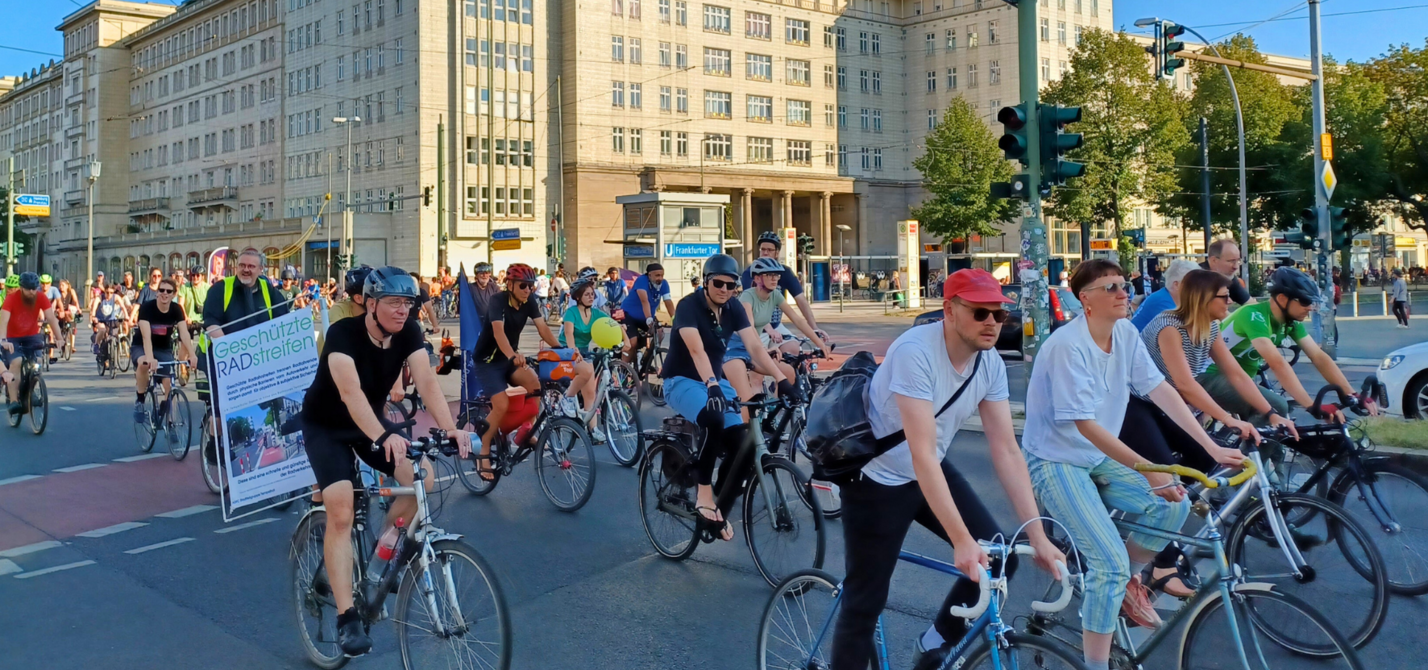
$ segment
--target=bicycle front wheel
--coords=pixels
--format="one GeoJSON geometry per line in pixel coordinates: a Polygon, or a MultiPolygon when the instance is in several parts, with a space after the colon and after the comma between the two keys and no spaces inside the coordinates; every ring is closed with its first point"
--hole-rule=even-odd
{"type": "Polygon", "coordinates": [[[747,544],[759,572],[771,586],[777,586],[787,576],[803,568],[822,568],[826,542],[823,515],[807,478],[795,467],[780,457],[766,458],[762,468],[763,477],[752,477],[744,495],[743,522],[747,544]]]}
{"type": "Polygon", "coordinates": [[[144,405],[146,410],[143,420],[134,422],[133,427],[136,442],[141,451],[146,452],[152,451],[158,432],[155,426],[155,420],[158,408],[157,391],[150,391],[144,405]]]}
{"type": "Polygon", "coordinates": [[[505,670],[510,666],[512,651],[511,619],[496,573],[473,547],[459,540],[440,540],[432,543],[432,560],[428,565],[419,557],[410,563],[398,591],[394,617],[404,667],[408,669],[445,667],[505,670]]]}
{"type": "Polygon", "coordinates": [[[584,506],[592,494],[596,474],[594,453],[589,436],[582,425],[572,419],[562,417],[549,420],[543,430],[537,446],[535,469],[542,489],[549,500],[561,511],[572,512],[584,506]]]}
{"type": "Polygon", "coordinates": [[[192,438],[190,405],[185,393],[178,388],[174,388],[170,394],[164,426],[164,433],[168,449],[175,460],[182,461],[187,455],[191,447],[192,438]]]}
{"type": "Polygon", "coordinates": [[[1053,639],[1008,631],[1001,639],[1004,643],[999,643],[994,650],[987,642],[982,642],[980,647],[969,654],[967,663],[961,667],[970,670],[980,669],[1033,668],[1040,669],[1085,670],[1082,654],[1053,639]]]}
{"type": "Polygon", "coordinates": [[[830,667],[833,636],[833,621],[840,603],[837,580],[831,574],[815,569],[804,569],[794,573],[778,585],[765,608],[757,642],[757,666],[759,670],[799,670],[830,667]]]}
{"type": "MultiPolygon", "coordinates": [[[[1389,588],[1392,593],[1414,596],[1428,594],[1428,524],[1428,480],[1401,465],[1383,461],[1365,462],[1367,494],[1376,497],[1374,508],[1347,470],[1335,480],[1329,499],[1341,505],[1367,529],[1376,541],[1388,573],[1389,588]],[[1373,509],[1382,505],[1377,513],[1373,509]]],[[[1353,557],[1356,568],[1362,575],[1368,568],[1353,557]]]]}
{"type": "Polygon", "coordinates": [[[664,384],[663,379],[660,375],[665,356],[664,350],[658,346],[658,342],[653,342],[646,354],[646,362],[643,369],[649,374],[645,382],[652,402],[657,406],[662,407],[666,405],[664,394],[664,384]]]}
{"type": "MultiPolygon", "coordinates": [[[[348,660],[338,645],[336,605],[325,569],[323,547],[326,525],[325,511],[318,510],[304,517],[292,536],[290,555],[290,584],[294,609],[303,648],[309,662],[326,670],[341,668],[348,660]]],[[[353,573],[357,574],[355,563],[353,573]]]]}
{"type": "Polygon", "coordinates": [[[42,435],[47,424],[49,406],[48,402],[47,389],[44,378],[37,375],[31,388],[27,402],[29,422],[33,435],[42,435]]]}
{"type": "Polygon", "coordinates": [[[130,355],[130,346],[126,338],[117,340],[116,353],[116,357],[118,361],[118,368],[119,372],[126,373],[130,371],[131,364],[130,355]]]}
{"type": "Polygon", "coordinates": [[[206,413],[201,424],[199,434],[202,441],[201,453],[202,459],[201,468],[205,483],[212,493],[221,495],[227,489],[227,480],[223,472],[222,466],[219,461],[219,450],[216,443],[216,438],[209,435],[212,425],[212,417],[206,413]]]}
{"type": "Polygon", "coordinates": [[[1247,583],[1234,586],[1230,606],[1227,610],[1223,598],[1214,596],[1203,603],[1199,611],[1192,614],[1183,637],[1180,652],[1180,668],[1187,670],[1288,670],[1303,668],[1318,670],[1358,670],[1363,667],[1352,645],[1324,616],[1301,599],[1280,591],[1277,586],[1261,583],[1247,583]],[[1234,641],[1236,637],[1242,642],[1248,666],[1240,661],[1234,641]]]}
{"type": "Polygon", "coordinates": [[[602,423],[607,443],[612,455],[620,466],[630,467],[639,462],[644,450],[644,438],[638,411],[632,398],[623,391],[616,389],[609,389],[600,416],[597,420],[602,423]]]}

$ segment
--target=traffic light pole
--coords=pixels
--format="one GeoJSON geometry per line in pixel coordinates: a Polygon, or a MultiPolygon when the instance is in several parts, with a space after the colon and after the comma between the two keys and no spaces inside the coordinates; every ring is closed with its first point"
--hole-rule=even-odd
{"type": "Polygon", "coordinates": [[[1331,264],[1333,249],[1333,228],[1329,208],[1329,195],[1323,178],[1326,167],[1323,142],[1326,131],[1324,91],[1323,86],[1320,20],[1320,0],[1308,0],[1309,16],[1311,67],[1315,78],[1311,81],[1314,146],[1313,156],[1315,207],[1319,241],[1316,263],[1321,296],[1313,325],[1313,337],[1331,357],[1336,357],[1336,330],[1334,326],[1333,283],[1331,264]]]}
{"type": "Polygon", "coordinates": [[[1018,75],[1021,97],[1026,108],[1028,189],[1026,205],[1023,209],[1020,236],[1021,257],[1016,275],[1022,286],[1022,309],[1032,327],[1023,331],[1023,350],[1026,360],[1033,361],[1049,332],[1049,300],[1047,288],[1048,236],[1042,217],[1040,186],[1042,182],[1042,139],[1039,104],[1037,0],[1023,0],[1018,3],[1018,75]]]}
{"type": "Polygon", "coordinates": [[[6,174],[6,191],[7,233],[6,256],[6,276],[14,274],[15,258],[14,221],[15,196],[14,191],[14,160],[13,156],[7,159],[6,174]]]}

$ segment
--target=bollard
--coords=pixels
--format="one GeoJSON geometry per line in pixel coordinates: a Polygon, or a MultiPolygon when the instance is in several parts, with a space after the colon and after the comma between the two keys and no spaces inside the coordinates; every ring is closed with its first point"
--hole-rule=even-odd
{"type": "Polygon", "coordinates": [[[1352,302],[1353,316],[1358,318],[1359,314],[1359,308],[1358,291],[1353,291],[1351,294],[1352,298],[1352,302]]]}
{"type": "Polygon", "coordinates": [[[1386,290],[1382,293],[1383,307],[1383,316],[1390,316],[1390,309],[1389,305],[1388,294],[1386,290]]]}

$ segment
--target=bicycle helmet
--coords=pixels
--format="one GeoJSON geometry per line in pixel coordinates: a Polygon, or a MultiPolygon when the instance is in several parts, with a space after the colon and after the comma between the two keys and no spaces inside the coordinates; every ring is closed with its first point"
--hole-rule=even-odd
{"type": "Polygon", "coordinates": [[[731,256],[722,253],[713,255],[706,259],[703,265],[703,276],[706,281],[709,277],[717,275],[723,275],[735,278],[739,278],[740,272],[738,262],[731,256]]]}
{"type": "Polygon", "coordinates": [[[13,274],[6,277],[5,286],[8,289],[17,289],[20,285],[20,276],[13,274]]]}
{"type": "Polygon", "coordinates": [[[598,279],[599,275],[598,271],[592,267],[588,266],[581,269],[577,276],[577,283],[583,281],[590,281],[592,282],[598,279]]]}
{"type": "Polygon", "coordinates": [[[190,277],[195,276],[201,276],[204,272],[203,268],[199,266],[193,266],[188,270],[188,274],[190,277]]]}
{"type": "Polygon", "coordinates": [[[750,266],[751,275],[758,275],[776,273],[781,274],[786,268],[774,258],[765,257],[761,257],[754,260],[750,266]]]}
{"type": "Polygon", "coordinates": [[[281,280],[297,280],[296,274],[292,269],[286,269],[282,271],[280,276],[281,280]]]}
{"type": "Polygon", "coordinates": [[[399,268],[389,266],[378,269],[370,270],[365,279],[363,287],[363,298],[379,299],[391,296],[408,298],[414,300],[418,299],[419,291],[417,283],[409,274],[399,268]]]}
{"type": "Polygon", "coordinates": [[[535,269],[528,265],[523,263],[514,263],[507,267],[506,281],[535,282],[537,275],[535,269]]]}
{"type": "Polygon", "coordinates": [[[52,284],[53,280],[52,276],[48,274],[44,274],[40,276],[40,280],[41,284],[52,284]]]}
{"type": "Polygon", "coordinates": [[[374,270],[369,266],[364,264],[362,266],[348,270],[345,274],[344,279],[344,289],[346,294],[350,296],[357,296],[363,294],[367,277],[374,270]]]}
{"type": "Polygon", "coordinates": [[[774,244],[776,249],[781,249],[783,241],[782,237],[777,231],[765,231],[758,236],[754,249],[757,249],[762,243],[767,242],[774,244]]]}
{"type": "Polygon", "coordinates": [[[25,272],[18,276],[18,286],[23,289],[37,290],[40,286],[39,276],[33,272],[25,272]]]}
{"type": "Polygon", "coordinates": [[[493,273],[493,267],[491,263],[481,262],[475,265],[473,272],[473,274],[488,273],[493,273]]]}
{"type": "Polygon", "coordinates": [[[1270,277],[1270,283],[1269,292],[1272,297],[1276,295],[1285,295],[1294,300],[1307,304],[1313,304],[1319,299],[1320,293],[1319,288],[1311,278],[1303,272],[1295,268],[1289,267],[1282,267],[1275,270],[1270,277]]]}

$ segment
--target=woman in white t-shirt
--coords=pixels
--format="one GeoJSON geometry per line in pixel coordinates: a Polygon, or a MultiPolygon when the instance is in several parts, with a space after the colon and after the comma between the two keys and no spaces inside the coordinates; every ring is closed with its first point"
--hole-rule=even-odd
{"type": "Polygon", "coordinates": [[[1138,515],[1141,525],[1178,532],[1189,513],[1184,491],[1169,474],[1135,472],[1134,465],[1150,463],[1118,438],[1132,389],[1149,399],[1208,451],[1217,448],[1152,361],[1134,326],[1125,318],[1128,295],[1123,270],[1114,262],[1099,259],[1081,262],[1071,276],[1070,287],[1084,305],[1084,316],[1057,330],[1042,346],[1028,386],[1023,446],[1037,498],[1049,513],[1063,523],[1087,561],[1082,609],[1084,653],[1088,670],[1106,670],[1119,610],[1145,628],[1161,625],[1140,573],[1167,544],[1166,540],[1135,534],[1123,543],[1109,516],[1108,507],[1138,515]]]}

